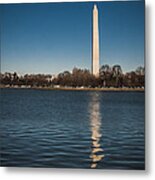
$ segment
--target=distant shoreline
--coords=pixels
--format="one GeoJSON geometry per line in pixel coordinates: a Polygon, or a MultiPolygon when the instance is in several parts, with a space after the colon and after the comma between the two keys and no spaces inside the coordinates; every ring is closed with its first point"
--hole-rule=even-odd
{"type": "Polygon", "coordinates": [[[29,89],[44,90],[58,90],[73,91],[115,91],[119,92],[123,91],[124,93],[124,91],[143,92],[145,91],[145,88],[125,88],[127,87],[119,88],[113,88],[115,87],[106,88],[108,87],[104,88],[88,88],[82,87],[84,88],[76,87],[78,88],[72,87],[15,87],[17,86],[13,87],[10,87],[0,86],[0,89],[29,89]]]}

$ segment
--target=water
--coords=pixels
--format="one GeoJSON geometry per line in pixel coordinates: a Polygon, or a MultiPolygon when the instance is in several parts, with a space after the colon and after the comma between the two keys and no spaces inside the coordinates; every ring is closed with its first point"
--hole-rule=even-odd
{"type": "Polygon", "coordinates": [[[34,167],[74,168],[88,168],[111,169],[145,169],[144,128],[145,124],[144,119],[144,92],[110,92],[88,91],[70,91],[48,90],[16,89],[1,89],[1,120],[0,124],[1,146],[1,166],[34,167]]]}

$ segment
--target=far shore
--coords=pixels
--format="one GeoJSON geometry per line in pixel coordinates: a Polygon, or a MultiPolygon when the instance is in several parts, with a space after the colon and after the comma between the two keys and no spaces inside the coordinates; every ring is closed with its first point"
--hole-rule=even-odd
{"type": "Polygon", "coordinates": [[[132,88],[124,87],[120,88],[110,87],[111,88],[106,87],[98,88],[99,87],[94,88],[82,87],[31,87],[23,86],[25,87],[15,86],[4,86],[0,85],[0,88],[17,89],[30,89],[45,90],[59,90],[74,91],[121,91],[119,92],[124,91],[135,91],[142,92],[146,90],[143,88],[132,88]]]}

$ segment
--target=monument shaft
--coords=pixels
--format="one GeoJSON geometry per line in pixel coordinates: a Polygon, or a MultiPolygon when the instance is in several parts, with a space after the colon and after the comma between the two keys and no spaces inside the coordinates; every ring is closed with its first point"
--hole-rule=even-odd
{"type": "Polygon", "coordinates": [[[92,44],[93,42],[92,49],[92,74],[96,76],[99,76],[99,35],[98,20],[98,10],[96,5],[94,5],[93,14],[93,35],[92,44]]]}

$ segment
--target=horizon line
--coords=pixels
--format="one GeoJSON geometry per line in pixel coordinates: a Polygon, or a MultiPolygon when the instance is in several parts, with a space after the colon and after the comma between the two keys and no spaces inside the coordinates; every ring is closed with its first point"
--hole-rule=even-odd
{"type": "MultiPolygon", "coordinates": [[[[67,71],[71,73],[74,68],[75,68],[83,70],[88,70],[91,74],[91,70],[88,68],[82,68],[75,66],[70,70],[63,70],[56,73],[48,72],[27,72],[23,73],[25,72],[20,72],[16,70],[4,71],[3,72],[2,68],[0,74],[8,73],[12,73],[11,74],[16,72],[17,74],[23,76],[21,75],[29,74],[33,74],[33,75],[37,74],[52,75],[57,75],[66,71],[67,71]]],[[[124,71],[122,67],[120,66],[122,65],[117,64],[111,65],[105,64],[100,67],[101,68],[103,66],[107,65],[111,68],[114,66],[119,65],[121,68],[123,73],[130,73],[136,71],[137,68],[139,67],[145,68],[145,64],[143,67],[142,65],[136,66],[136,68],[131,70],[124,71]]]]}

